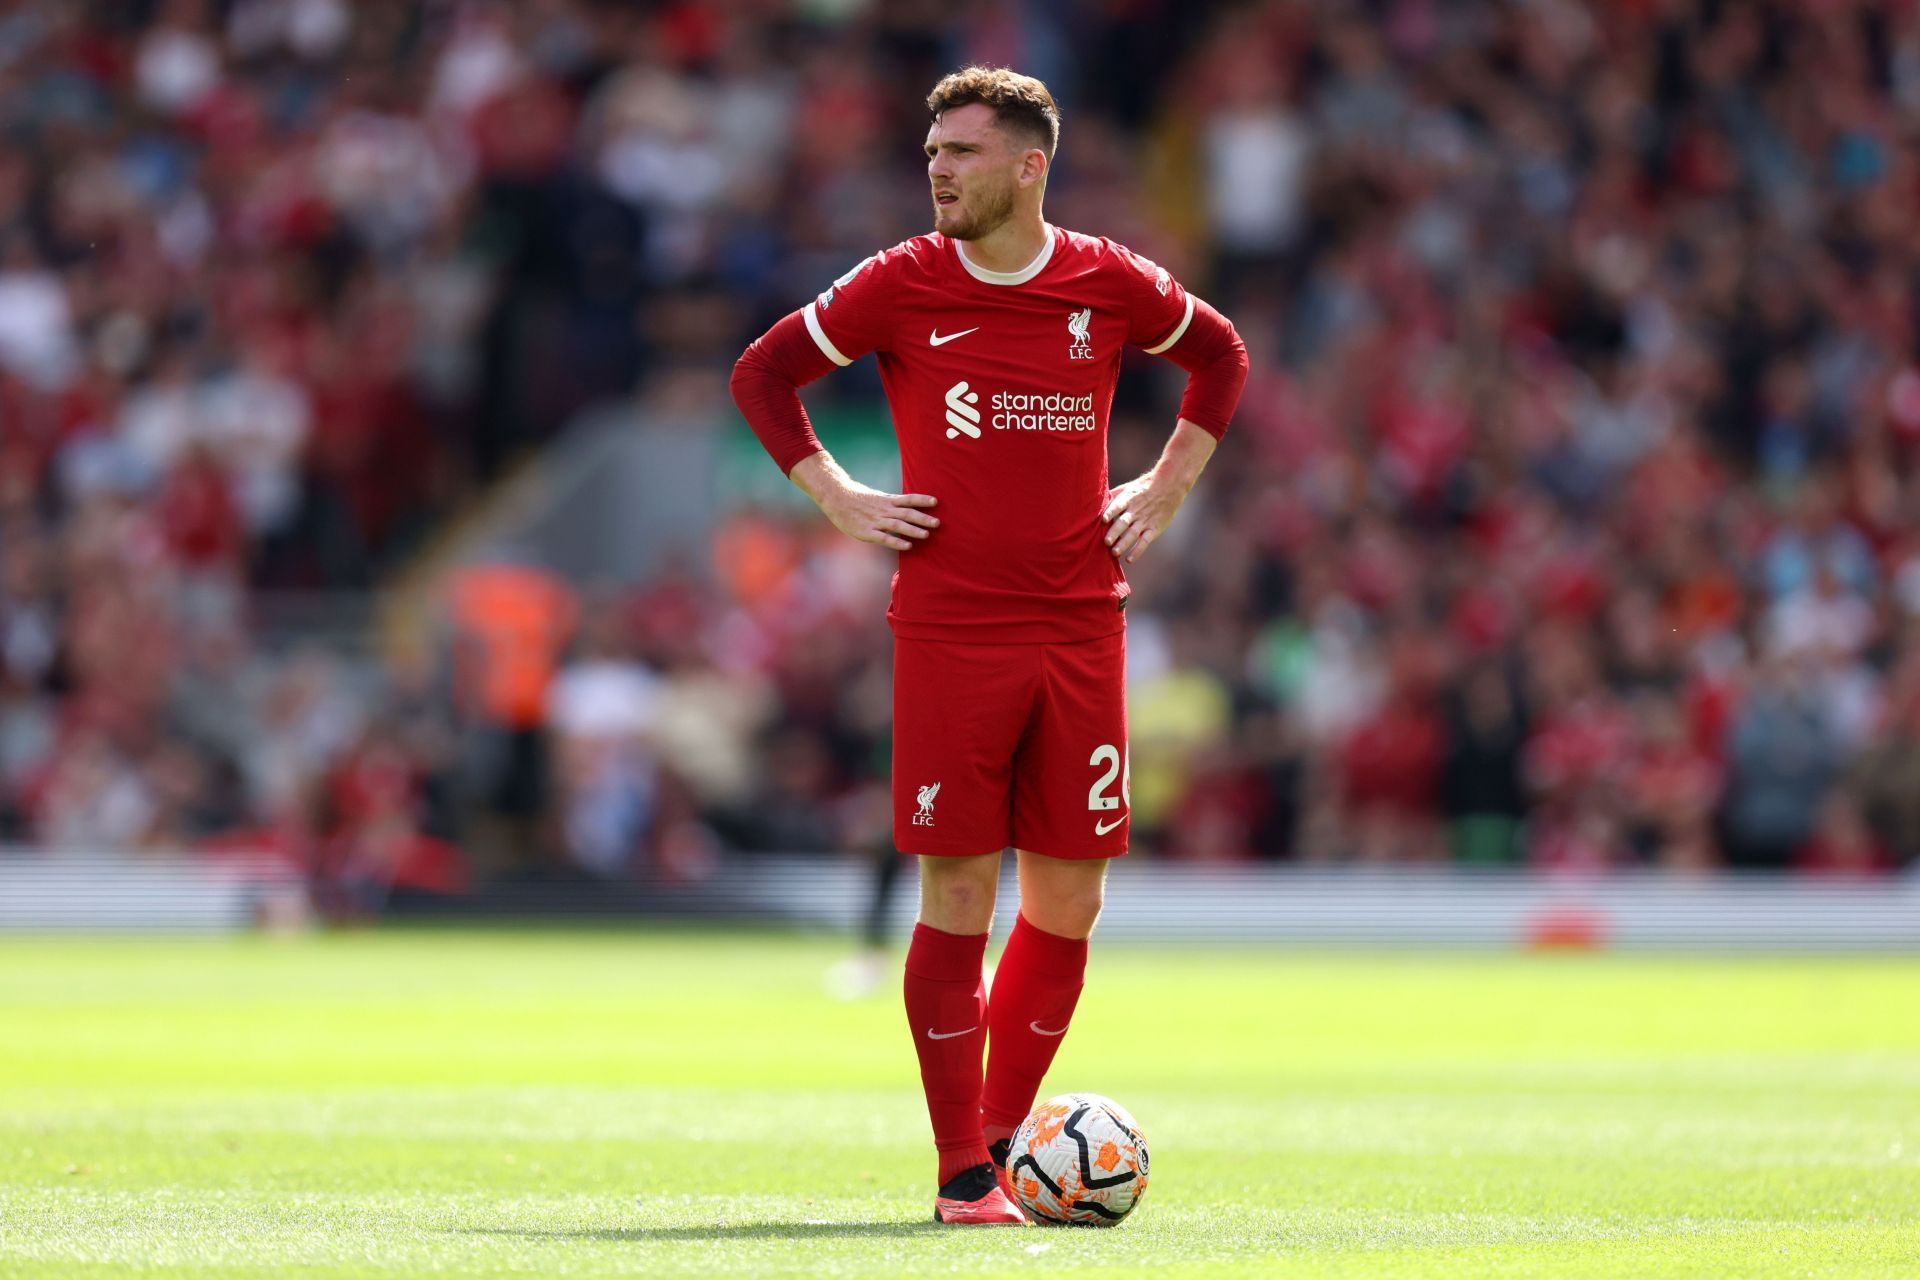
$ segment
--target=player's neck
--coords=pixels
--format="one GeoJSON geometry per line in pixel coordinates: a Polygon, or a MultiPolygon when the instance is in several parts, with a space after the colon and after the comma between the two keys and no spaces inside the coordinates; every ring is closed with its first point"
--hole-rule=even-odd
{"type": "Polygon", "coordinates": [[[1043,251],[1052,233],[1037,209],[1030,215],[1013,217],[985,236],[960,243],[958,248],[972,264],[986,271],[1001,273],[1015,273],[1028,266],[1043,251]]]}

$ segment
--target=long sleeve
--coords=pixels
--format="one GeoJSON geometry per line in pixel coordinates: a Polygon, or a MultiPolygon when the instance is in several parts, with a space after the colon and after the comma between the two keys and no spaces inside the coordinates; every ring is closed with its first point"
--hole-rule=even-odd
{"type": "Polygon", "coordinates": [[[1179,414],[1220,439],[1227,429],[1247,377],[1249,362],[1245,347],[1231,323],[1212,306],[1187,291],[1167,270],[1116,243],[1112,248],[1114,262],[1123,273],[1129,292],[1129,342],[1150,354],[1164,356],[1191,374],[1179,414]]]}
{"type": "Polygon", "coordinates": [[[1226,432],[1248,375],[1249,358],[1244,344],[1231,322],[1203,300],[1194,298],[1192,315],[1183,334],[1161,353],[1190,374],[1179,417],[1190,420],[1218,439],[1226,432]]]}
{"type": "Polygon", "coordinates": [[[800,399],[797,389],[836,367],[809,332],[802,310],[787,315],[747,348],[734,367],[729,386],[733,399],[758,439],[786,475],[804,458],[823,450],[800,399]]]}

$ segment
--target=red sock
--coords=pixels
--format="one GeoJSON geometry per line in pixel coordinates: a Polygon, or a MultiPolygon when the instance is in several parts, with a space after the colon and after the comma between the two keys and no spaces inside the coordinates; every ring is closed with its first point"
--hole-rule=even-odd
{"type": "Polygon", "coordinates": [[[993,1142],[1010,1135],[1031,1110],[1040,1085],[1061,1042],[1083,986],[1088,946],[1086,939],[1070,939],[1042,931],[1019,916],[996,971],[988,1017],[991,1046],[983,1096],[984,1137],[993,1142]]]}
{"type": "Polygon", "coordinates": [[[939,1181],[943,1184],[960,1172],[989,1160],[981,1128],[982,1061],[986,1039],[987,1009],[981,973],[988,935],[961,936],[916,923],[905,961],[904,996],[939,1157],[939,1181]]]}

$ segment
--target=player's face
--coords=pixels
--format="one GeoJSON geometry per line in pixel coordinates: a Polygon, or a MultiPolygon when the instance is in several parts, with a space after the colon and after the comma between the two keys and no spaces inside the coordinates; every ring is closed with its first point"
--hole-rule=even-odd
{"type": "Polygon", "coordinates": [[[991,233],[1013,216],[1024,152],[998,125],[991,107],[976,103],[948,110],[932,123],[925,146],[934,206],[936,232],[960,240],[978,239],[991,233]]]}

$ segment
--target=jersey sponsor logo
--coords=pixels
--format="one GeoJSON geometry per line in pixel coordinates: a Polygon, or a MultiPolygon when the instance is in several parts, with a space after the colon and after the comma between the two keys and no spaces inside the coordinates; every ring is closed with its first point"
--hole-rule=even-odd
{"type": "MultiPolygon", "coordinates": [[[[1055,393],[997,391],[993,393],[988,403],[990,414],[986,424],[996,431],[1043,431],[1061,433],[1093,432],[1098,428],[1092,395],[1077,396],[1055,393]]],[[[945,396],[946,437],[953,440],[963,433],[973,439],[981,439],[983,414],[979,406],[980,392],[973,389],[969,381],[961,381],[948,390],[945,396]]]]}
{"type": "Polygon", "coordinates": [[[963,380],[949,389],[945,396],[947,429],[946,437],[951,440],[963,433],[975,440],[981,437],[980,425],[981,413],[977,407],[979,395],[970,389],[970,384],[963,380]]]}
{"type": "Polygon", "coordinates": [[[945,335],[940,335],[936,328],[930,332],[929,342],[931,346],[938,347],[959,338],[978,331],[979,326],[945,335]]]}
{"type": "Polygon", "coordinates": [[[1155,285],[1158,292],[1161,296],[1167,296],[1171,287],[1171,278],[1168,272],[1163,268],[1155,266],[1155,285]]]}
{"type": "Polygon", "coordinates": [[[1095,832],[1097,836],[1107,834],[1125,820],[1125,814],[1106,822],[1096,822],[1095,832]]]}
{"type": "Polygon", "coordinates": [[[1069,350],[1069,358],[1075,360],[1092,359],[1094,355],[1091,345],[1089,331],[1092,320],[1092,307],[1086,307],[1070,314],[1068,328],[1072,339],[1069,350]]]}
{"type": "Polygon", "coordinates": [[[933,808],[941,783],[936,783],[918,788],[917,796],[918,810],[912,817],[912,825],[931,827],[934,821],[933,808]]]}
{"type": "Polygon", "coordinates": [[[1092,395],[1076,396],[1057,393],[1002,392],[994,394],[989,404],[993,414],[989,424],[996,430],[1067,432],[1090,432],[1097,428],[1092,395]]]}

